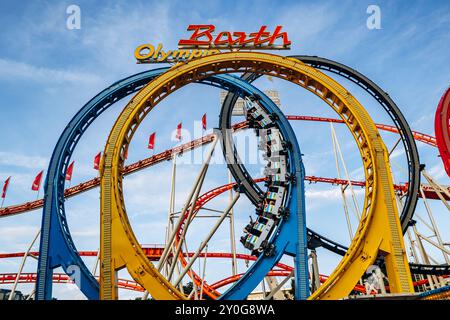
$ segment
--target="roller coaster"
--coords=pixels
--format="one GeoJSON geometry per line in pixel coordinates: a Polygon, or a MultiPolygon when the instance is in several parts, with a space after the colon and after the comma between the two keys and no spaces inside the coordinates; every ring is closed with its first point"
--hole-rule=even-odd
{"type": "Polygon", "coordinates": [[[36,211],[42,213],[42,223],[38,234],[25,252],[0,253],[0,259],[23,258],[18,273],[0,273],[0,285],[11,285],[11,291],[7,297],[12,300],[19,284],[36,284],[27,299],[50,300],[54,283],[67,283],[77,286],[88,300],[118,300],[121,290],[129,290],[157,300],[244,300],[256,296],[258,285],[262,286],[262,299],[329,300],[406,296],[416,299],[449,299],[450,247],[442,237],[428,201],[434,201],[443,210],[449,210],[450,187],[438,184],[419,161],[418,142],[438,149],[446,173],[450,176],[450,88],[445,92],[437,107],[435,119],[435,137],[412,130],[399,108],[388,94],[363,74],[338,62],[315,56],[286,56],[242,50],[202,56],[167,67],[151,69],[122,79],[102,91],[84,105],[67,124],[59,138],[50,160],[44,185],[44,198],[0,208],[0,219],[36,211]],[[211,133],[125,166],[129,146],[140,124],[163,99],[188,84],[207,85],[227,91],[218,115],[219,125],[211,133]],[[165,237],[159,245],[144,245],[139,242],[132,228],[125,205],[123,177],[167,161],[172,161],[170,205],[165,237]],[[67,172],[75,150],[83,135],[101,114],[117,103],[129,99],[109,132],[99,166],[99,176],[66,189],[67,172]],[[306,182],[330,184],[339,189],[342,196],[351,243],[347,246],[308,227],[306,182]],[[303,143],[301,132],[296,133],[291,125],[298,121],[330,123],[338,173],[336,178],[308,176],[300,147],[303,143]],[[100,246],[98,251],[78,251],[72,237],[66,215],[65,200],[100,187],[100,246]],[[267,94],[252,84],[262,76],[278,78],[313,93],[340,118],[285,114],[267,94]],[[191,151],[209,146],[200,169],[181,209],[175,211],[176,159],[191,151]],[[348,175],[334,130],[333,124],[344,124],[352,136],[361,157],[364,179],[354,180],[348,175]],[[265,163],[261,176],[253,176],[242,160],[234,141],[236,134],[251,130],[259,143],[253,152],[261,153],[265,163]],[[229,173],[229,183],[201,193],[218,141],[229,173]],[[345,79],[362,89],[391,120],[394,125],[375,123],[367,110],[335,77],[345,79]],[[211,228],[202,232],[203,239],[194,251],[188,249],[189,227],[201,218],[201,210],[214,211],[216,220],[211,228]],[[232,274],[209,284],[205,277],[207,259],[226,259],[232,261],[232,274]],[[235,207],[241,197],[246,197],[255,209],[241,234],[236,235],[234,228],[235,207]],[[400,143],[403,147],[406,161],[403,166],[408,182],[394,183],[390,155],[400,143]],[[230,252],[209,252],[214,236],[225,220],[230,220],[230,252]],[[342,259],[330,275],[319,274],[318,248],[329,251],[342,259]],[[226,194],[230,196],[225,209],[213,210],[205,207],[215,199],[226,194]],[[391,151],[387,147],[379,131],[396,134],[399,139],[391,151]],[[38,259],[36,273],[22,272],[27,257],[38,259]],[[349,217],[349,193],[359,225],[353,231],[349,217]],[[418,231],[416,223],[422,223],[433,232],[431,238],[418,231]],[[416,214],[418,202],[423,202],[429,220],[416,214]],[[354,188],[362,188],[365,201],[360,209],[354,188]],[[444,263],[431,256],[423,242],[442,255],[444,263]],[[92,273],[83,257],[93,257],[97,262],[92,273]],[[242,105],[243,121],[233,113],[239,101],[242,105]],[[246,261],[246,270],[238,270],[237,260],[246,261]],[[130,278],[120,278],[118,272],[126,270],[130,278]],[[39,251],[31,250],[39,238],[39,251]],[[292,278],[291,292],[284,290],[292,278]],[[345,175],[341,177],[340,166],[345,168],[345,175]],[[205,265],[195,269],[201,259],[205,265]],[[193,283],[189,292],[184,285],[193,283]]]}

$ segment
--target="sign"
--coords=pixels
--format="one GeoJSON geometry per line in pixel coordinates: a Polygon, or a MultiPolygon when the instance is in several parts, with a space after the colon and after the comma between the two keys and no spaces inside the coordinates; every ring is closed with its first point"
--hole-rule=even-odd
{"type": "Polygon", "coordinates": [[[290,48],[291,43],[286,32],[281,32],[282,26],[277,26],[273,33],[267,32],[267,26],[261,26],[258,32],[247,34],[244,32],[236,32],[222,31],[215,36],[213,34],[215,27],[214,25],[189,25],[187,31],[193,31],[190,38],[180,40],[178,44],[179,48],[187,49],[202,48],[233,49],[263,49],[267,50],[282,49],[286,50],[290,48]],[[280,43],[276,43],[279,38],[280,43]]]}
{"type": "Polygon", "coordinates": [[[178,50],[170,50],[164,51],[161,43],[156,46],[149,44],[142,44],[135,49],[134,55],[138,63],[174,63],[186,61],[219,53],[223,50],[289,50],[291,43],[286,32],[281,32],[282,26],[277,26],[272,33],[267,30],[267,26],[261,26],[259,31],[250,33],[222,31],[217,34],[212,34],[216,29],[214,25],[189,25],[187,30],[192,32],[190,38],[178,40],[178,50]]]}
{"type": "Polygon", "coordinates": [[[135,57],[139,63],[174,63],[178,62],[191,60],[195,58],[203,57],[209,55],[220,53],[220,51],[216,49],[208,50],[198,50],[200,49],[188,50],[184,49],[163,51],[163,44],[160,43],[156,48],[150,44],[144,44],[137,47],[135,51],[135,57]]]}

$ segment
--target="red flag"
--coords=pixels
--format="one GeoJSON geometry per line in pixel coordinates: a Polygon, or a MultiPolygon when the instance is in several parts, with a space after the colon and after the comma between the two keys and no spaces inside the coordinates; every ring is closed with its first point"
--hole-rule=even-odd
{"type": "Polygon", "coordinates": [[[41,181],[42,179],[43,171],[41,171],[35,178],[32,185],[31,190],[36,191],[38,191],[40,188],[41,181]]]}
{"type": "Polygon", "coordinates": [[[125,152],[124,156],[126,161],[127,158],[128,160],[128,149],[126,149],[125,152]]]}
{"type": "Polygon", "coordinates": [[[8,177],[5,181],[4,184],[1,197],[2,198],[4,199],[6,196],[7,189],[9,185],[10,179],[12,177],[8,177]]]}
{"type": "Polygon", "coordinates": [[[66,172],[66,176],[65,180],[66,180],[70,181],[72,177],[73,169],[74,165],[74,161],[72,161],[70,165],[69,165],[67,170],[66,172]]]}
{"type": "Polygon", "coordinates": [[[154,149],[155,139],[155,137],[156,133],[154,132],[150,135],[148,145],[148,149],[154,149]]]}
{"type": "Polygon", "coordinates": [[[99,168],[100,160],[101,156],[101,152],[100,152],[95,156],[94,163],[94,169],[98,170],[99,168]]]}
{"type": "Polygon", "coordinates": [[[206,112],[202,117],[202,126],[203,130],[206,130],[207,126],[206,112]]]}
{"type": "Polygon", "coordinates": [[[177,127],[176,139],[180,140],[182,139],[181,135],[182,123],[179,123],[177,127]]]}

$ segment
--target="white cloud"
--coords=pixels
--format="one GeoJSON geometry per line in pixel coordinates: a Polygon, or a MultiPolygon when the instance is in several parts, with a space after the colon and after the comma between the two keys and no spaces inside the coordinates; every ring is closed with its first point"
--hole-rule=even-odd
{"type": "Polygon", "coordinates": [[[0,165],[20,167],[30,169],[43,168],[47,166],[48,159],[40,156],[32,156],[10,152],[6,152],[0,151],[0,165]]]}
{"type": "Polygon", "coordinates": [[[35,226],[15,226],[13,227],[0,227],[0,239],[2,239],[11,241],[11,239],[18,237],[32,237],[37,234],[38,228],[35,226]]]}
{"type": "Polygon", "coordinates": [[[56,84],[65,83],[82,83],[91,84],[100,83],[102,80],[97,76],[91,73],[76,71],[56,69],[35,66],[27,63],[14,61],[12,60],[0,58],[0,78],[11,80],[12,79],[35,81],[41,83],[52,83],[56,84]]]}

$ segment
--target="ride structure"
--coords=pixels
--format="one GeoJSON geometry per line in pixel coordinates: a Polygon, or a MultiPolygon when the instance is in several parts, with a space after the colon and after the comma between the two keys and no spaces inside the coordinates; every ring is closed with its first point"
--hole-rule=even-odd
{"type": "MultiPolygon", "coordinates": [[[[0,217],[22,213],[43,206],[39,254],[31,253],[31,246],[24,256],[38,256],[38,273],[24,276],[21,272],[4,276],[4,284],[14,277],[14,283],[36,281],[36,300],[52,299],[52,281],[65,282],[76,271],[78,279],[76,284],[88,299],[118,300],[118,288],[144,291],[155,299],[179,300],[208,297],[215,299],[246,299],[260,283],[267,281],[272,290],[267,297],[272,298],[289,278],[295,278],[295,299],[344,299],[356,292],[367,295],[373,292],[357,285],[371,266],[377,265],[387,272],[387,285],[381,285],[381,292],[411,295],[418,286],[443,284],[449,273],[448,251],[427,208],[438,241],[437,246],[444,254],[447,265],[433,264],[424,258],[424,264],[408,262],[403,234],[407,236],[414,247],[409,230],[420,236],[413,219],[418,199],[440,199],[449,210],[450,188],[440,186],[426,172],[422,173],[430,185],[420,184],[421,168],[415,139],[438,147],[448,174],[448,128],[450,89],[441,98],[436,115],[436,138],[412,131],[399,109],[389,95],[366,77],[345,65],[319,57],[299,56],[288,57],[256,52],[238,51],[200,56],[174,65],[170,68],[158,68],[128,77],[105,89],[81,108],[64,130],[53,152],[46,178],[44,199],[24,205],[0,209],[0,217]],[[139,243],[131,227],[124,203],[122,180],[124,175],[132,173],[208,143],[212,144],[201,169],[175,224],[169,226],[165,243],[154,257],[139,243]],[[140,124],[162,100],[182,87],[193,83],[205,84],[229,91],[220,110],[219,126],[214,133],[128,166],[124,165],[129,145],[140,124]],[[350,131],[359,150],[366,180],[334,179],[306,176],[299,145],[289,120],[336,122],[345,124],[350,131]],[[359,225],[348,248],[306,227],[305,181],[330,183],[350,188],[358,186],[365,189],[364,204],[359,216],[359,225]],[[131,94],[135,94],[121,112],[110,132],[100,164],[100,177],[66,190],[65,177],[73,152],[83,134],[106,109],[131,94]],[[72,239],[66,217],[64,199],[95,187],[100,186],[100,223],[99,278],[88,269],[72,239]],[[262,75],[283,79],[304,88],[317,96],[339,115],[340,119],[285,115],[268,96],[251,84],[262,75]],[[233,208],[241,195],[245,195],[255,207],[256,218],[245,227],[240,241],[250,254],[222,253],[208,253],[207,245],[224,220],[231,217],[233,208]],[[201,208],[214,197],[233,188],[234,195],[196,251],[187,251],[186,240],[189,227],[201,208]],[[200,258],[213,257],[237,259],[238,255],[243,259],[254,261],[245,273],[239,274],[234,270],[232,276],[209,286],[193,269],[194,262],[200,258]],[[233,143],[233,132],[249,128],[255,130],[266,164],[263,178],[252,177],[242,162],[233,143]],[[339,75],[351,81],[369,93],[389,115],[395,126],[375,124],[366,110],[343,86],[322,71],[339,75]],[[408,183],[394,185],[388,151],[379,133],[379,129],[397,133],[404,148],[407,162],[408,183]],[[212,155],[219,140],[229,170],[235,182],[200,195],[212,155]],[[315,254],[316,247],[322,247],[344,257],[328,277],[319,274],[315,254]],[[232,124],[232,112],[239,97],[244,100],[245,122],[232,124]],[[195,289],[189,295],[183,292],[182,283],[186,276],[192,279],[195,289]],[[285,254],[294,258],[294,268],[279,262],[285,254]],[[117,272],[125,268],[134,280],[118,279],[117,272]],[[61,266],[67,277],[52,272],[61,266]],[[217,290],[223,286],[232,284],[222,294],[217,290]],[[274,277],[286,277],[280,285],[274,277]],[[412,273],[423,278],[414,280],[412,273]],[[230,74],[241,73],[241,79],[230,74]],[[264,191],[259,185],[264,181],[264,191]]],[[[5,254],[3,258],[18,256],[5,254]]]]}

